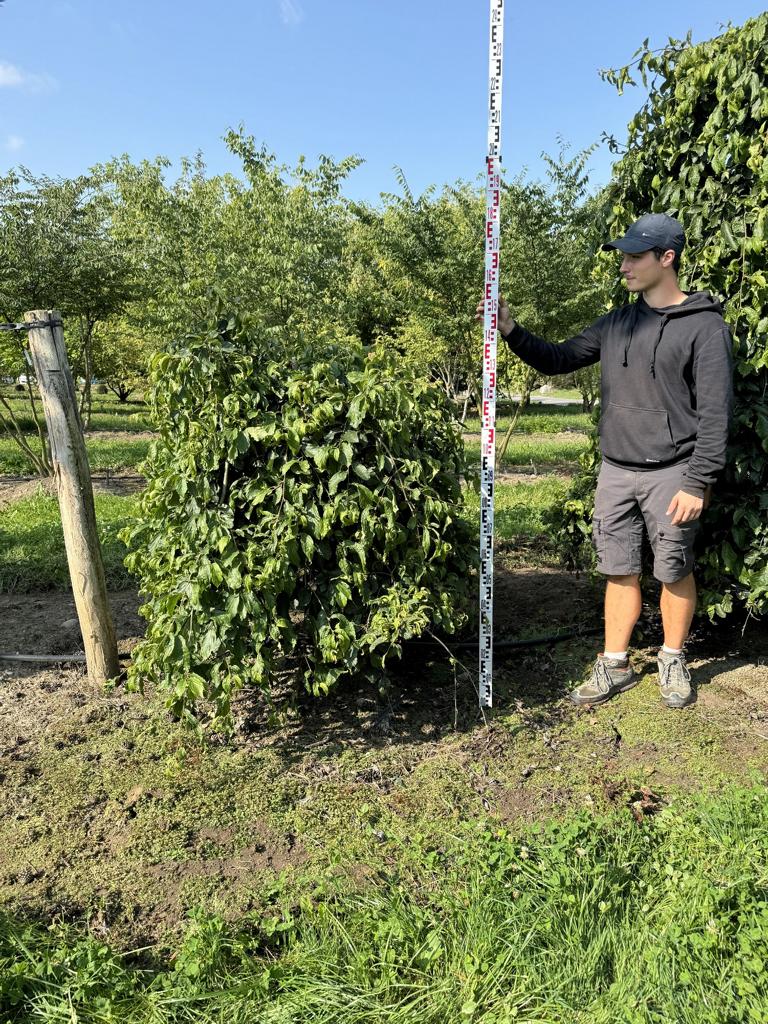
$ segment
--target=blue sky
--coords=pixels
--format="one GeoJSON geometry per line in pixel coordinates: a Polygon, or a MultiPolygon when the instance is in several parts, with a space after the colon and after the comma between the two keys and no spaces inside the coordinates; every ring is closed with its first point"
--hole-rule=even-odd
{"type": "MultiPolygon", "coordinates": [[[[162,154],[174,160],[201,150],[212,173],[238,169],[220,138],[227,128],[240,124],[289,164],[304,153],[312,164],[320,152],[339,158],[355,152],[367,161],[349,179],[347,195],[375,202],[382,191],[397,191],[393,165],[401,165],[413,189],[474,177],[483,170],[486,141],[488,2],[484,0],[223,0],[152,0],[116,3],[111,0],[7,0],[0,8],[0,170],[22,163],[38,174],[72,176],[111,156],[127,153],[135,160],[162,154]]],[[[695,42],[717,35],[724,22],[739,24],[763,11],[762,4],[744,0],[645,0],[641,3],[535,3],[506,0],[503,150],[506,172],[544,176],[540,152],[556,153],[560,134],[577,150],[599,139],[604,130],[623,140],[627,123],[644,98],[633,88],[621,99],[597,74],[598,68],[623,65],[646,36],[655,47],[692,29],[695,42]]],[[[612,157],[604,144],[590,161],[595,185],[608,180],[612,157]]]]}

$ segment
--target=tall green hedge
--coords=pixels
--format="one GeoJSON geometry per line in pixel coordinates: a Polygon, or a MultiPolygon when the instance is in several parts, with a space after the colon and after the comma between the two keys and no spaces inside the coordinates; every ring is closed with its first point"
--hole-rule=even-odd
{"type": "MultiPolygon", "coordinates": [[[[756,613],[768,611],[768,12],[703,44],[671,40],[661,51],[649,51],[647,39],[630,67],[602,73],[621,91],[638,72],[648,90],[648,99],[629,125],[626,151],[614,167],[608,194],[606,236],[614,237],[645,212],[663,212],[681,219],[688,237],[681,282],[687,290],[706,289],[725,298],[725,315],[734,335],[735,371],[735,413],[726,467],[703,521],[698,556],[702,608],[714,619],[741,607],[756,613]]],[[[591,498],[599,456],[596,445],[584,462],[584,474],[575,484],[558,523],[570,560],[582,561],[592,509],[591,498]]],[[[602,255],[603,272],[615,276],[615,258],[602,255]]],[[[619,303],[627,301],[623,287],[617,283],[615,299],[619,303]]]]}
{"type": "Polygon", "coordinates": [[[432,628],[451,633],[464,623],[476,543],[464,516],[461,479],[469,475],[460,432],[444,392],[407,372],[384,351],[368,350],[350,339],[302,338],[287,346],[278,332],[214,314],[209,327],[174,344],[154,360],[151,399],[160,432],[145,468],[148,479],[136,526],[123,535],[132,550],[126,564],[139,577],[148,627],[146,638],[133,655],[131,682],[140,685],[150,679],[164,689],[174,713],[199,720],[200,701],[209,702],[217,728],[230,725],[232,696],[245,684],[271,691],[275,667],[287,658],[312,693],[325,692],[343,678],[381,672],[401,651],[402,641],[432,628]]]}

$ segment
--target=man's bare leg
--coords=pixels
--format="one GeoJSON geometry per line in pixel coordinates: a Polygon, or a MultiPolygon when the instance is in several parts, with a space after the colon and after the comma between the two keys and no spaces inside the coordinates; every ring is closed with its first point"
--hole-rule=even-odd
{"type": "Polygon", "coordinates": [[[642,608],[642,600],[638,574],[625,576],[612,576],[607,578],[605,596],[605,651],[619,652],[628,650],[630,638],[634,627],[640,616],[642,608]]]}
{"type": "Polygon", "coordinates": [[[627,651],[632,631],[641,611],[642,602],[638,575],[607,576],[605,598],[605,650],[596,658],[590,677],[572,691],[569,695],[571,701],[577,705],[587,705],[598,704],[633,687],[639,681],[629,661],[622,657],[623,652],[627,651]],[[604,654],[609,654],[612,660],[605,661],[604,654]]]}
{"type": "Polygon", "coordinates": [[[676,583],[663,583],[660,601],[660,606],[664,631],[664,645],[671,650],[681,650],[687,638],[696,606],[697,592],[693,572],[676,583]]]}

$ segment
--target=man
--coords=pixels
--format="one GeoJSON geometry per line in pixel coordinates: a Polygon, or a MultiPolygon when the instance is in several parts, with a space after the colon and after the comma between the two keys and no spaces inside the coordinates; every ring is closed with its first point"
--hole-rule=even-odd
{"type": "Polygon", "coordinates": [[[719,302],[706,292],[685,293],[679,289],[677,269],[686,238],[678,220],[662,214],[649,214],[635,222],[623,237],[602,246],[623,253],[620,270],[629,292],[639,296],[635,302],[616,308],[563,344],[552,344],[531,334],[514,321],[503,297],[499,302],[499,330],[513,352],[543,374],[558,375],[601,361],[601,413],[599,429],[603,459],[596,492],[593,531],[599,571],[607,577],[605,597],[605,649],[597,658],[589,678],[569,695],[577,705],[600,703],[638,683],[628,659],[629,640],[641,611],[640,573],[643,526],[647,529],[654,556],[654,575],[660,582],[664,643],[658,655],[661,700],[670,708],[682,708],[694,699],[683,650],[697,602],[692,550],[698,521],[713,482],[724,465],[732,398],[732,341],[719,302]]]}

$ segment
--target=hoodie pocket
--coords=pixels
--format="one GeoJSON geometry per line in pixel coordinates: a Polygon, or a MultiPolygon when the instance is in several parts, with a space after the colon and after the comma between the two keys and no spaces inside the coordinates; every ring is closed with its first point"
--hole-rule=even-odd
{"type": "Polygon", "coordinates": [[[678,452],[672,436],[668,414],[665,410],[634,407],[608,403],[602,414],[599,427],[602,453],[609,459],[616,462],[640,465],[662,464],[672,461],[678,452]]]}

